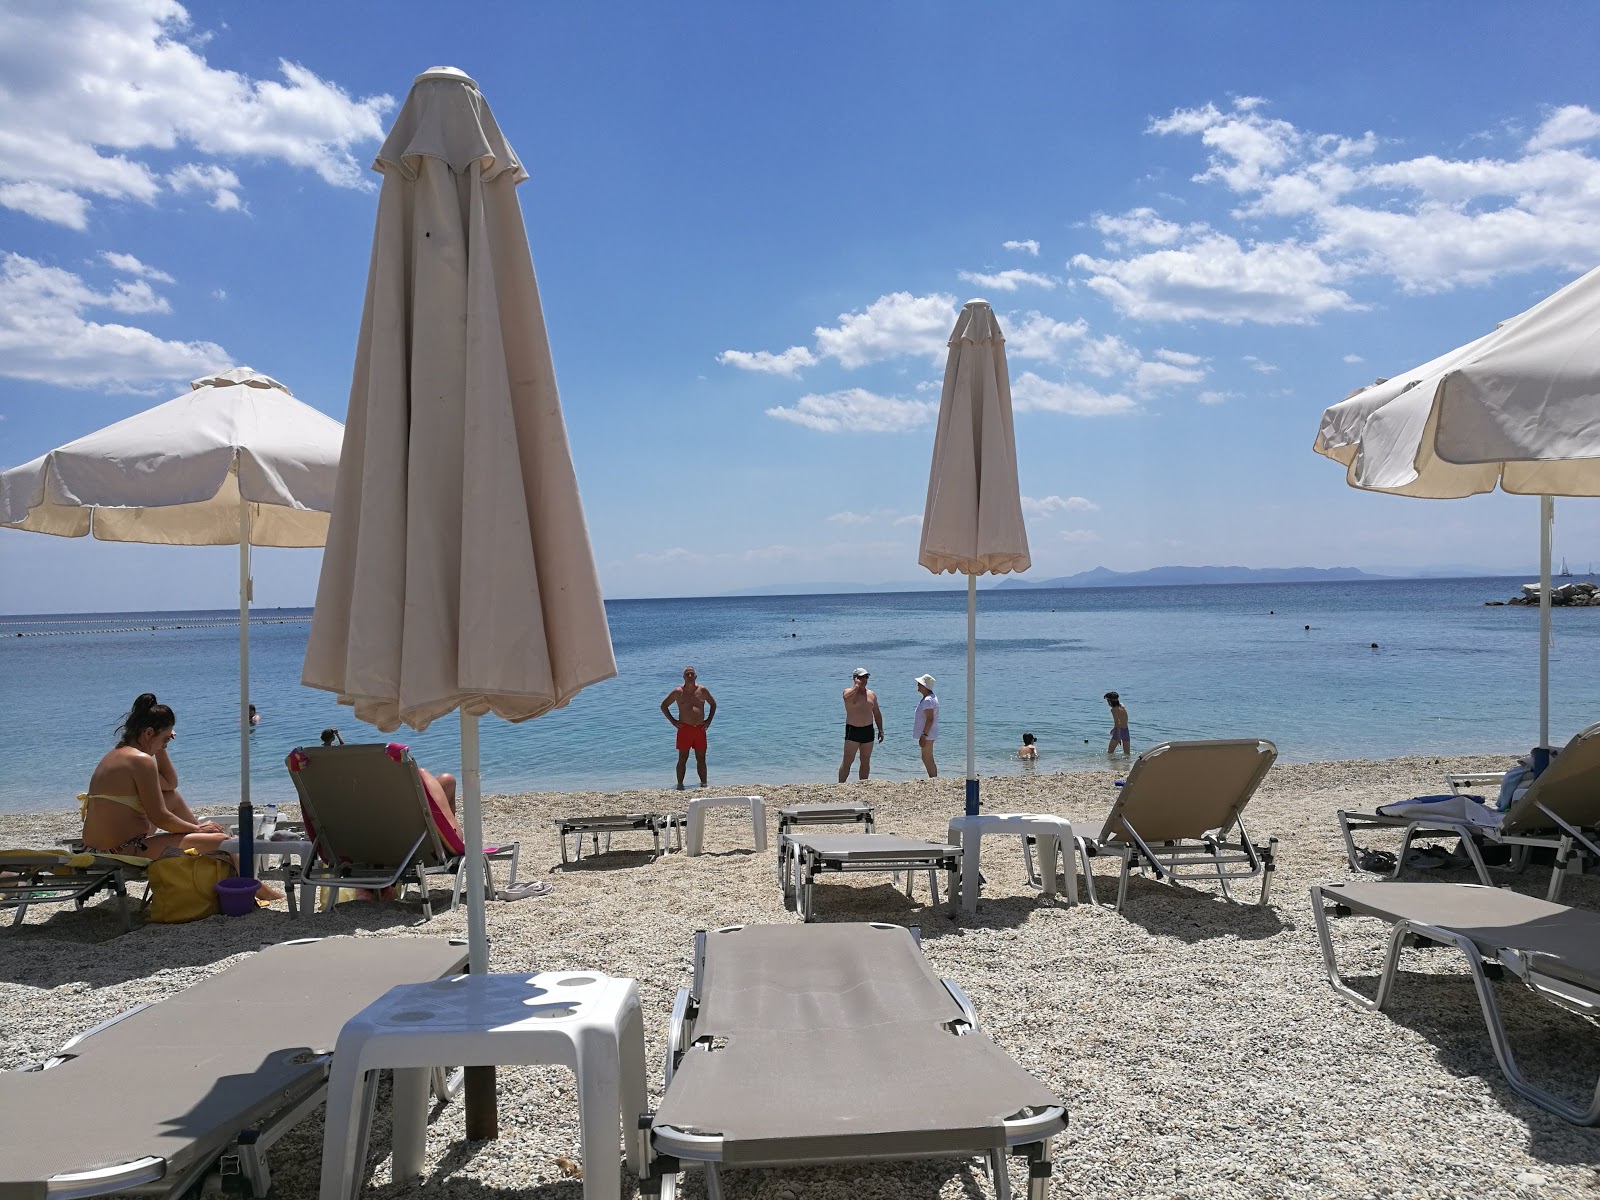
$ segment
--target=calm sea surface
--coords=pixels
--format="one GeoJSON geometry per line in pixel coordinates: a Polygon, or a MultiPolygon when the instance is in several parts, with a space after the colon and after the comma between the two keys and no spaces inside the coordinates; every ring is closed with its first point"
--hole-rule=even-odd
{"type": "MultiPolygon", "coordinates": [[[[1040,738],[1039,771],[1072,770],[1103,762],[1109,724],[1101,693],[1118,689],[1130,712],[1135,750],[1166,739],[1257,735],[1273,740],[1287,761],[1527,749],[1537,734],[1537,609],[1482,607],[1516,593],[1520,579],[983,591],[979,596],[978,755],[981,774],[1020,773],[1014,750],[1024,729],[1040,738]]],[[[963,592],[617,601],[607,605],[620,675],[583,693],[566,709],[517,727],[489,718],[481,725],[485,791],[608,789],[672,784],[673,732],[657,706],[691,663],[721,706],[709,739],[712,785],[833,779],[842,747],[842,690],[857,665],[870,669],[890,736],[874,757],[874,775],[906,779],[921,773],[911,727],[917,674],[933,673],[943,705],[938,757],[944,774],[963,773],[965,596],[963,592]]],[[[234,802],[238,794],[236,613],[185,613],[0,617],[0,811],[44,811],[71,807],[134,695],[151,689],[179,715],[174,757],[191,803],[234,802]]],[[[252,737],[252,791],[257,802],[293,799],[283,756],[333,725],[349,740],[381,740],[327,695],[298,684],[310,612],[266,609],[251,621],[252,696],[265,718],[252,737]]],[[[1559,743],[1600,716],[1600,609],[1555,609],[1551,736],[1559,743]]],[[[459,771],[459,724],[452,715],[423,733],[396,733],[433,770],[459,771]]]]}

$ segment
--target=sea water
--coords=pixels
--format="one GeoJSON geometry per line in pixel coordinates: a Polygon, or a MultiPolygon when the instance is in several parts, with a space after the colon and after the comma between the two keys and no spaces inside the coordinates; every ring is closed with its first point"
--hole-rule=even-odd
{"type": "MultiPolygon", "coordinates": [[[[976,726],[977,767],[984,774],[1081,770],[1104,763],[1110,723],[1102,693],[1116,689],[1129,710],[1135,751],[1164,740],[1244,736],[1270,738],[1286,761],[1527,750],[1537,741],[1538,609],[1483,606],[1517,593],[1521,578],[1038,590],[982,589],[979,595],[976,726]],[[1024,730],[1039,738],[1036,765],[1014,758],[1024,730]]],[[[690,664],[719,703],[707,755],[712,786],[834,779],[841,759],[844,691],[856,666],[869,669],[888,733],[872,760],[873,776],[901,780],[923,774],[912,728],[916,675],[933,674],[942,706],[937,756],[941,773],[960,776],[965,760],[965,594],[943,591],[887,594],[611,601],[607,607],[619,674],[581,693],[567,708],[516,726],[486,717],[481,726],[483,784],[487,792],[672,786],[675,734],[658,707],[690,664]]],[[[153,690],[179,717],[173,755],[185,797],[197,805],[237,802],[239,790],[237,614],[189,613],[0,617],[0,811],[47,811],[71,807],[136,693],[153,690]]],[[[310,611],[272,609],[251,614],[251,696],[263,717],[251,738],[251,796],[258,804],[295,799],[283,757],[333,726],[349,741],[404,741],[431,770],[459,772],[459,722],[453,714],[425,730],[378,734],[326,694],[299,685],[310,611]]],[[[1600,609],[1557,609],[1551,675],[1551,736],[1557,745],[1600,716],[1600,609]]]]}

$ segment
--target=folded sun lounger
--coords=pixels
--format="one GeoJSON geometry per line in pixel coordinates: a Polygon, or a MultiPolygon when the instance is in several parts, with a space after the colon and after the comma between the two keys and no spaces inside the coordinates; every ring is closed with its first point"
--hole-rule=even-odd
{"type": "Polygon", "coordinates": [[[1122,862],[1115,908],[1122,910],[1132,869],[1150,869],[1160,881],[1214,877],[1231,900],[1231,882],[1262,878],[1259,904],[1267,905],[1275,862],[1275,838],[1260,846],[1250,840],[1241,815],[1277,756],[1273,742],[1257,739],[1164,742],[1145,751],[1135,761],[1098,838],[1075,837],[1091,904],[1098,903],[1088,859],[1098,854],[1116,854],[1122,862]]]}
{"type": "Polygon", "coordinates": [[[344,1022],[393,987],[458,973],[466,960],[465,944],[444,939],[400,937],[337,937],[273,945],[158,1003],[139,1006],[67,1042],[39,1071],[0,1071],[0,1200],[69,1200],[131,1191],[177,1197],[193,1187],[220,1158],[225,1172],[239,1172],[257,1197],[271,1186],[265,1157],[268,1146],[322,1102],[331,1053],[344,1022]]]}
{"type": "Polygon", "coordinates": [[[557,831],[562,865],[566,865],[583,858],[583,840],[586,835],[591,838],[592,852],[598,856],[600,852],[600,837],[604,834],[606,851],[610,850],[611,836],[618,833],[647,832],[652,836],[651,862],[662,855],[661,834],[671,828],[681,828],[681,821],[675,827],[669,823],[669,816],[657,813],[630,813],[568,816],[554,819],[553,823],[557,831]],[[574,841],[574,855],[569,860],[567,840],[570,835],[574,841]]]}
{"type": "Polygon", "coordinates": [[[21,925],[29,906],[71,902],[80,910],[88,900],[101,891],[107,891],[119,897],[123,930],[130,930],[132,902],[127,894],[126,882],[143,878],[149,859],[89,851],[16,849],[0,851],[0,909],[15,908],[12,925],[21,925]]]}
{"type": "Polygon", "coordinates": [[[1311,901],[1329,982],[1338,994],[1367,1011],[1382,1011],[1389,1001],[1408,936],[1457,948],[1465,959],[1499,1066],[1513,1090],[1572,1123],[1592,1125],[1600,1120],[1600,1080],[1586,1108],[1578,1106],[1528,1082],[1517,1066],[1494,995],[1492,979],[1507,970],[1538,995],[1591,1019],[1600,1005],[1600,913],[1574,909],[1504,889],[1468,884],[1432,883],[1352,882],[1311,888],[1311,901]],[[1354,990],[1340,977],[1328,919],[1330,914],[1369,916],[1391,924],[1385,963],[1372,999],[1354,990]]]}
{"type": "Polygon", "coordinates": [[[1001,1200],[1010,1200],[1008,1157],[1027,1160],[1029,1200],[1044,1200],[1052,1164],[1051,1140],[1067,1126],[1062,1102],[980,1031],[973,1007],[957,984],[937,977],[906,928],[880,924],[732,926],[696,936],[692,986],[679,991],[669,1027],[664,1093],[656,1112],[639,1123],[648,1169],[640,1191],[673,1200],[679,1171],[691,1163],[704,1164],[709,1195],[720,1197],[720,1167],[806,1166],[881,1160],[983,1157],[1001,1200]]]}
{"type": "MultiPolygon", "coordinates": [[[[1471,803],[1465,796],[1437,797],[1438,804],[1405,805],[1409,811],[1336,813],[1352,870],[1361,870],[1353,833],[1376,828],[1404,830],[1391,878],[1398,877],[1414,839],[1458,838],[1481,883],[1493,884],[1479,842],[1512,848],[1512,872],[1525,868],[1532,848],[1548,848],[1556,853],[1546,899],[1557,901],[1567,874],[1583,873],[1586,854],[1600,857],[1600,729],[1600,722],[1578,733],[1552,760],[1549,766],[1503,812],[1487,806],[1463,807],[1471,803]]],[[[1493,776],[1472,776],[1466,778],[1495,783],[1493,776]]]]}
{"type": "Polygon", "coordinates": [[[937,872],[947,872],[952,906],[957,900],[961,847],[880,833],[849,835],[804,835],[791,833],[779,837],[779,878],[787,908],[798,910],[803,920],[809,922],[814,915],[814,885],[818,875],[827,872],[875,872],[906,873],[906,895],[911,897],[914,872],[926,872],[933,906],[939,903],[937,872]]]}
{"type": "MultiPolygon", "coordinates": [[[[466,880],[464,847],[447,845],[416,763],[408,750],[398,745],[350,744],[298,748],[285,759],[321,862],[305,867],[298,878],[300,883],[337,892],[341,888],[379,890],[413,881],[419,886],[425,918],[432,916],[428,879],[431,874],[452,876],[452,911],[458,906],[466,880]]],[[[485,883],[490,896],[497,890],[490,863],[507,859],[511,867],[507,886],[515,884],[519,849],[516,844],[485,848],[485,883]]]]}

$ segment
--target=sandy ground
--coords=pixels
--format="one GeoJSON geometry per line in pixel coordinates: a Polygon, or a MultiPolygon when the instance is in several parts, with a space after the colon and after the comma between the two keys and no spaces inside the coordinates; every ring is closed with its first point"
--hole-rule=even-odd
{"type": "MultiPolygon", "coordinates": [[[[1389,1015],[1368,1014],[1338,1000],[1324,978],[1306,891],[1312,883],[1349,878],[1332,813],[1439,789],[1443,772],[1503,768],[1503,757],[1305,764],[1274,767],[1247,814],[1254,838],[1279,837],[1280,862],[1271,907],[1227,903],[1208,891],[1135,881],[1125,913],[1048,901],[1024,887],[1016,839],[985,839],[986,896],[975,917],[930,908],[921,883],[912,902],[875,875],[837,876],[817,889],[820,920],[886,920],[921,926],[928,959],[969,992],[988,1033],[1068,1102],[1071,1128],[1058,1145],[1053,1197],[1600,1196],[1600,1131],[1572,1127],[1515,1096],[1496,1068],[1470,983],[1450,951],[1411,952],[1389,1015]]],[[[752,854],[747,814],[715,809],[703,858],[674,853],[653,862],[619,838],[613,852],[561,871],[550,819],[560,813],[683,810],[679,793],[498,796],[486,805],[490,840],[522,840],[524,877],[552,880],[552,895],[489,907],[493,970],[589,968],[638,978],[646,1013],[653,1095],[674,991],[686,981],[694,929],[743,922],[793,922],[775,884],[774,853],[752,854]]],[[[465,916],[446,915],[421,925],[415,904],[358,902],[293,922],[283,910],[121,934],[110,908],[32,912],[21,928],[0,930],[0,1063],[12,1068],[39,1061],[68,1036],[139,1001],[163,998],[265,942],[312,934],[461,935],[465,916]]],[[[577,1200],[582,1190],[560,1161],[580,1158],[572,1078],[556,1068],[502,1068],[500,1140],[466,1143],[459,1104],[448,1107],[430,1130],[428,1180],[396,1187],[388,1181],[386,1124],[375,1130],[369,1196],[577,1200]]],[[[866,1168],[727,1172],[728,1196],[771,1199],[990,1196],[988,1180],[967,1163],[935,1162],[866,1168]]],[[[1573,1096],[1587,1093],[1600,1069],[1600,1030],[1504,981],[1497,991],[1526,1073],[1573,1096]]],[[[880,830],[943,840],[946,819],[961,808],[961,780],[713,789],[764,794],[770,806],[861,797],[877,804],[880,830]]],[[[1109,771],[985,780],[990,811],[1054,811],[1096,834],[1114,795],[1109,771]]],[[[322,1122],[313,1117],[274,1148],[275,1194],[288,1200],[315,1198],[322,1122]]],[[[1351,919],[1335,926],[1348,974],[1369,988],[1379,965],[1380,925],[1351,919]]],[[[69,831],[70,815],[0,817],[0,845],[48,844],[69,831]]],[[[1570,882],[1564,902],[1600,907],[1600,876],[1570,882]]],[[[1513,885],[1541,896],[1549,875],[1534,867],[1513,885]]],[[[1469,873],[1448,869],[1405,876],[1469,882],[1469,873]]],[[[1109,860],[1100,860],[1103,900],[1115,895],[1109,860]]],[[[686,1195],[704,1195],[699,1172],[689,1173],[686,1195]]]]}

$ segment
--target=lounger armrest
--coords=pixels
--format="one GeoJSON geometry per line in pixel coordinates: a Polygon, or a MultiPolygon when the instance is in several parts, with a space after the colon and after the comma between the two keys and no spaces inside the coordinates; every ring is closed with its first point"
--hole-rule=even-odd
{"type": "Polygon", "coordinates": [[[689,988],[678,988],[667,1033],[667,1045],[665,1058],[663,1086],[669,1086],[681,1056],[684,1037],[687,1031],[688,1011],[691,998],[689,988]]]}
{"type": "Polygon", "coordinates": [[[144,1002],[136,1005],[100,1023],[69,1038],[39,1069],[44,1070],[57,1066],[73,1057],[68,1051],[94,1035],[107,1029],[123,1020],[151,1007],[151,1002],[144,1002]]]}
{"type": "Polygon", "coordinates": [[[969,1032],[977,1032],[980,1028],[975,1009],[970,999],[963,989],[953,979],[943,978],[941,982],[951,997],[962,1009],[965,1020],[970,1027],[969,1032]]]}
{"type": "Polygon", "coordinates": [[[81,1172],[53,1176],[48,1182],[48,1193],[52,1200],[79,1200],[122,1192],[135,1187],[163,1179],[167,1171],[166,1159],[152,1156],[113,1166],[81,1172]]]}

